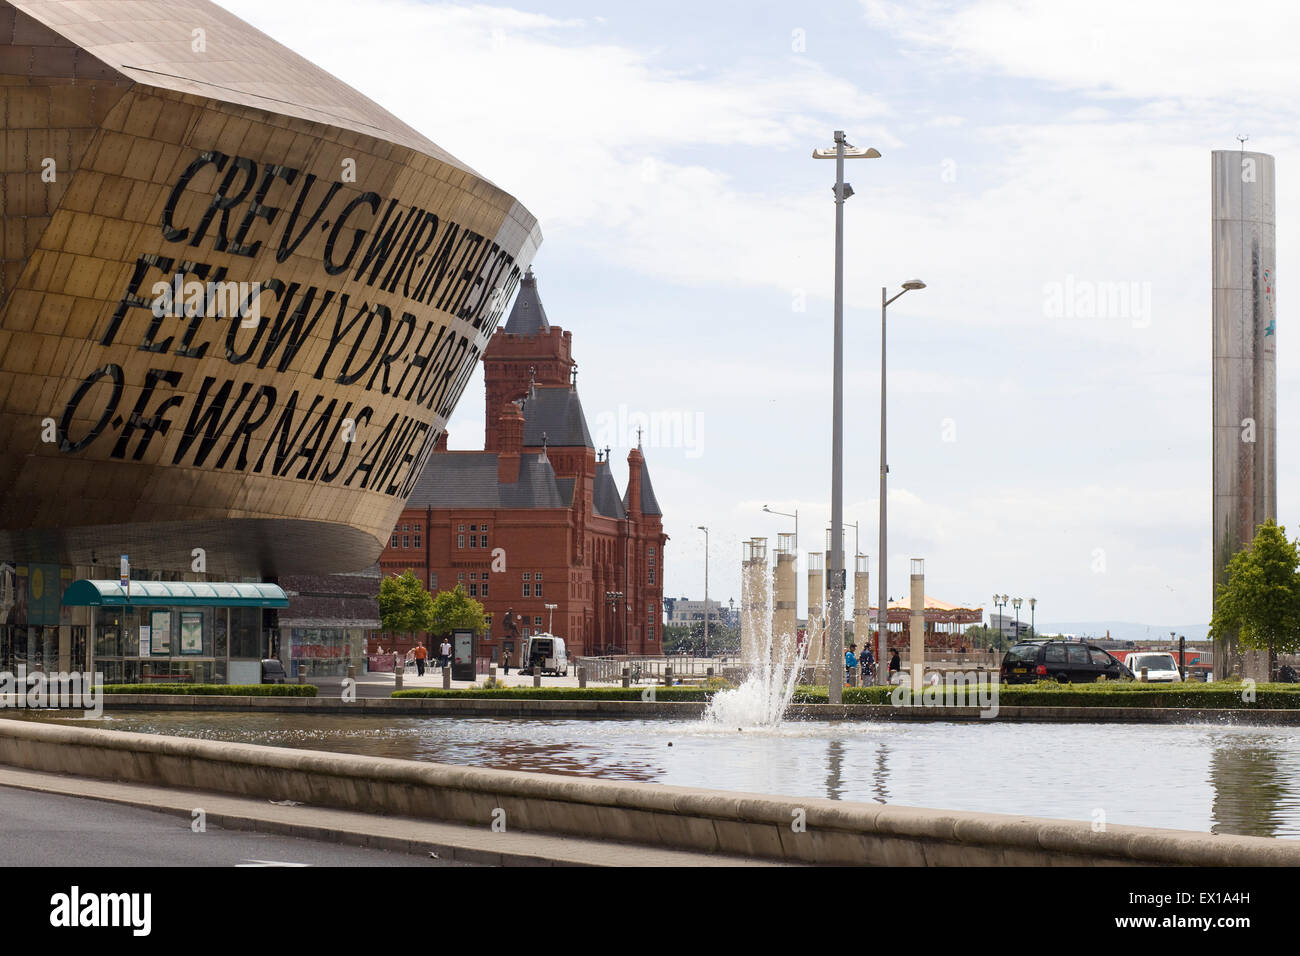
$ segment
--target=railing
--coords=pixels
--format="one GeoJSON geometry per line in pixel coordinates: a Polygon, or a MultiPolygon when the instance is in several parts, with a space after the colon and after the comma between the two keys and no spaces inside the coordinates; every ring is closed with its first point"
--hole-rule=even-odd
{"type": "Polygon", "coordinates": [[[662,657],[611,656],[607,657],[580,657],[575,659],[575,667],[586,668],[587,680],[593,682],[614,682],[621,681],[623,670],[628,668],[634,679],[663,679],[666,667],[671,667],[674,678],[705,678],[711,668],[715,676],[720,676],[724,667],[732,667],[739,663],[736,657],[714,657],[700,658],[680,656],[662,657]]]}

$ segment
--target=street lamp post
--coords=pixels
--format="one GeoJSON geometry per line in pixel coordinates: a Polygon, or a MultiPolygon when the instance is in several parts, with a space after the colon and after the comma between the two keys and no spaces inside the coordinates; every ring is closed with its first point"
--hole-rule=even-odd
{"type": "Polygon", "coordinates": [[[835,261],[833,357],[832,460],[831,519],[834,545],[828,572],[830,584],[830,628],[827,654],[829,663],[828,699],[831,704],[841,704],[843,683],[836,675],[844,653],[844,618],[843,611],[845,582],[842,543],[843,497],[842,465],[843,451],[843,204],[853,193],[850,185],[844,182],[844,159],[849,158],[880,158],[880,153],[873,148],[854,148],[847,143],[844,131],[836,130],[834,134],[835,149],[814,149],[812,156],[817,159],[836,159],[836,182],[834,188],[835,216],[835,261]]]}
{"type": "Polygon", "coordinates": [[[1020,640],[1019,633],[1019,625],[1018,621],[1019,611],[1022,604],[1022,598],[1016,597],[1011,601],[1015,610],[1015,630],[1014,635],[1017,642],[1020,640]]]}
{"type": "MultiPolygon", "coordinates": [[[[606,598],[611,608],[611,636],[617,637],[616,632],[619,614],[619,606],[624,596],[624,592],[620,591],[611,590],[606,592],[606,598]]],[[[626,653],[626,647],[622,648],[626,653]]]]}
{"type": "Polygon", "coordinates": [[[1036,638],[1038,636],[1036,631],[1035,618],[1036,598],[1032,597],[1029,600],[1031,612],[1031,635],[1036,638]]]}
{"type": "Polygon", "coordinates": [[[708,582],[708,564],[709,554],[708,550],[709,538],[709,530],[707,526],[697,526],[698,530],[703,530],[705,537],[705,566],[704,589],[704,629],[703,656],[708,657],[709,611],[708,582]]]}
{"type": "Polygon", "coordinates": [[[792,517],[795,523],[795,532],[794,551],[798,554],[798,511],[797,507],[793,513],[787,513],[776,511],[765,505],[762,510],[767,513],[776,515],[792,517]]]}
{"type": "MultiPolygon", "coordinates": [[[[879,482],[879,546],[878,569],[879,606],[878,613],[878,649],[877,660],[887,660],[888,603],[887,588],[888,553],[887,548],[887,479],[888,469],[886,449],[887,396],[886,389],[886,316],[887,306],[908,292],[926,288],[924,281],[914,279],[904,282],[901,291],[892,297],[888,297],[887,288],[882,288],[881,333],[880,469],[879,482]]],[[[881,673],[877,680],[883,683],[889,678],[881,673]]]]}
{"type": "Polygon", "coordinates": [[[553,612],[558,606],[557,604],[547,603],[543,606],[549,611],[548,620],[548,633],[553,634],[553,612]]]}

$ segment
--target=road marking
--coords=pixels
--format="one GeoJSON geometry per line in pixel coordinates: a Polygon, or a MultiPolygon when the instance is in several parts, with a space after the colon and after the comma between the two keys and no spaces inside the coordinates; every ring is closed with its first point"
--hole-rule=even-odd
{"type": "Polygon", "coordinates": [[[311,864],[282,861],[258,860],[246,860],[238,864],[235,864],[236,867],[307,867],[311,864]]]}

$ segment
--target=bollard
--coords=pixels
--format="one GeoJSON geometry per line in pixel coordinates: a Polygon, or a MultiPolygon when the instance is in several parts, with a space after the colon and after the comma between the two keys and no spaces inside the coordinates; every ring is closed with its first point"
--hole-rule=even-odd
{"type": "Polygon", "coordinates": [[[305,685],[307,682],[307,676],[306,672],[304,668],[300,667],[297,677],[297,683],[300,685],[305,685]]]}
{"type": "Polygon", "coordinates": [[[1148,682],[1148,668],[1144,666],[1141,668],[1140,681],[1143,682],[1148,682]]]}
{"type": "Polygon", "coordinates": [[[664,687],[672,687],[672,668],[670,665],[666,665],[664,669],[664,687]]]}
{"type": "Polygon", "coordinates": [[[631,686],[630,677],[630,668],[624,667],[622,670],[622,688],[628,688],[631,686]]]}
{"type": "Polygon", "coordinates": [[[585,688],[587,685],[587,671],[585,667],[579,667],[577,670],[578,684],[579,688],[585,688]]]}
{"type": "Polygon", "coordinates": [[[495,684],[497,677],[497,667],[495,663],[491,663],[489,666],[489,681],[495,684]]]}
{"type": "Polygon", "coordinates": [[[356,679],[356,665],[350,663],[347,667],[347,672],[346,676],[350,679],[356,679]]]}
{"type": "Polygon", "coordinates": [[[448,664],[442,668],[442,685],[443,689],[451,689],[451,667],[449,662],[448,664]]]}
{"type": "Polygon", "coordinates": [[[535,665],[533,668],[533,687],[541,687],[541,668],[535,665]]]}
{"type": "Polygon", "coordinates": [[[400,665],[396,665],[394,670],[395,684],[395,689],[399,690],[403,688],[404,667],[400,665]]]}
{"type": "Polygon", "coordinates": [[[714,668],[710,666],[706,668],[706,677],[710,679],[714,677],[714,668]]]}

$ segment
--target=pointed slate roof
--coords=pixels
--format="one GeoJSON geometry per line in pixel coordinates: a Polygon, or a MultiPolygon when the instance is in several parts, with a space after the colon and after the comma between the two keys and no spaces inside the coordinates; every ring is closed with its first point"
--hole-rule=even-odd
{"type": "Polygon", "coordinates": [[[558,509],[571,507],[573,487],[572,479],[558,480],[551,464],[538,454],[521,455],[518,481],[510,485],[498,482],[498,455],[491,452],[451,452],[432,454],[407,503],[406,508],[479,508],[558,509]]]}
{"type": "MultiPolygon", "coordinates": [[[[662,515],[662,511],[658,503],[651,483],[647,465],[643,459],[641,463],[640,488],[640,509],[643,515],[662,515]]],[[[623,504],[625,508],[629,505],[630,481],[629,488],[623,497],[623,504]]]]}
{"type": "Polygon", "coordinates": [[[503,331],[511,334],[532,335],[549,330],[550,326],[543,306],[537,291],[536,278],[530,266],[520,282],[520,287],[503,331]]]}
{"type": "Polygon", "coordinates": [[[618,519],[625,519],[627,515],[607,461],[599,461],[596,466],[593,490],[593,507],[596,514],[618,519]]]}
{"type": "Polygon", "coordinates": [[[539,386],[534,387],[524,401],[522,409],[525,420],[523,447],[539,447],[543,445],[543,434],[547,445],[554,447],[562,446],[595,448],[575,387],[570,386],[539,386]]]}

